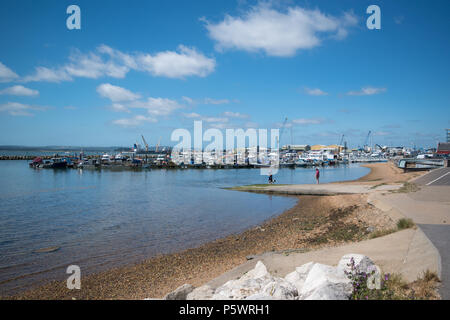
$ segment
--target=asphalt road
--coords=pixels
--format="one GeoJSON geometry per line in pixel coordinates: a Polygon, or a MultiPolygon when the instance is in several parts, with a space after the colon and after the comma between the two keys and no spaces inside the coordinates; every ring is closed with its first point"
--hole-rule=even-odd
{"type": "Polygon", "coordinates": [[[414,181],[415,184],[425,186],[450,186],[450,169],[449,167],[445,167],[443,168],[435,169],[431,171],[427,174],[419,178],[414,181]]]}
{"type": "Polygon", "coordinates": [[[442,266],[441,275],[441,280],[442,282],[439,291],[440,295],[443,300],[450,300],[450,225],[442,225],[420,224],[419,226],[425,234],[431,241],[438,250],[441,256],[441,262],[442,266]]]}
{"type": "MultiPolygon", "coordinates": [[[[450,300],[450,225],[446,224],[420,224],[418,225],[435,246],[438,250],[441,256],[441,265],[442,263],[441,278],[442,283],[439,291],[443,300],[450,300]]],[[[450,168],[441,168],[430,171],[429,173],[415,180],[414,183],[423,187],[422,193],[432,192],[432,194],[427,194],[426,197],[430,200],[438,200],[446,202],[450,202],[450,192],[448,186],[450,186],[450,168]]],[[[417,194],[411,194],[412,199],[420,197],[421,191],[417,194]]]]}

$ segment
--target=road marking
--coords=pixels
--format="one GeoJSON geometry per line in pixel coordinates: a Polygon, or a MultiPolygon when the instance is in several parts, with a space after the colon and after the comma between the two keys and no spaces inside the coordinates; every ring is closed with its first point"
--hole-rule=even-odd
{"type": "Polygon", "coordinates": [[[428,186],[444,177],[449,174],[450,174],[450,172],[449,172],[445,173],[445,174],[430,182],[425,185],[428,186]]]}

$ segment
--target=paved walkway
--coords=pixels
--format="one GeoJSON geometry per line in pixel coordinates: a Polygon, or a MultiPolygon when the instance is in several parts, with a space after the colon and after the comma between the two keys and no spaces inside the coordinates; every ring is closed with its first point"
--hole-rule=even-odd
{"type": "Polygon", "coordinates": [[[208,283],[211,287],[216,288],[229,280],[238,278],[253,268],[258,261],[262,261],[266,266],[269,272],[275,275],[282,277],[291,272],[297,267],[312,261],[330,265],[337,265],[341,257],[346,254],[353,253],[363,254],[369,257],[387,273],[401,273],[407,281],[412,282],[422,275],[423,271],[428,269],[440,273],[439,255],[437,251],[428,239],[419,228],[415,229],[409,229],[394,233],[387,236],[346,245],[301,253],[293,251],[291,252],[286,251],[278,253],[271,252],[258,256],[251,260],[214,279],[208,283]]]}
{"type": "Polygon", "coordinates": [[[438,177],[445,177],[450,176],[446,174],[448,167],[432,171],[412,182],[420,185],[420,190],[416,192],[404,194],[387,194],[383,196],[375,195],[373,197],[378,199],[386,205],[391,206],[406,216],[414,220],[439,251],[441,259],[441,272],[440,277],[442,281],[440,292],[442,299],[450,300],[450,186],[441,183],[447,181],[438,177]]]}

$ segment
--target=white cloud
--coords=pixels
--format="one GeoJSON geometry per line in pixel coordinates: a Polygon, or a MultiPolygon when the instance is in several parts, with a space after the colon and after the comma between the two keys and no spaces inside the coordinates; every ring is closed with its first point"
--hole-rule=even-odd
{"type": "Polygon", "coordinates": [[[4,89],[0,91],[0,95],[6,95],[25,96],[35,96],[39,95],[39,91],[27,88],[21,85],[14,85],[16,86],[9,87],[4,89]]]}
{"type": "Polygon", "coordinates": [[[124,127],[135,127],[140,126],[145,123],[156,123],[157,121],[155,118],[143,116],[144,115],[136,115],[135,117],[129,118],[124,118],[116,120],[113,121],[113,124],[124,127]]]}
{"type": "Polygon", "coordinates": [[[156,98],[150,97],[143,101],[134,101],[127,106],[130,108],[139,108],[146,109],[149,115],[156,116],[165,116],[170,115],[174,111],[184,107],[177,102],[177,101],[165,98],[156,98]]]}
{"type": "MultiPolygon", "coordinates": [[[[123,78],[132,70],[143,72],[147,72],[155,76],[160,76],[172,78],[183,78],[191,76],[197,76],[204,77],[214,71],[216,64],[215,59],[206,57],[195,49],[180,45],[177,51],[166,51],[157,53],[153,55],[146,53],[140,53],[128,54],[104,45],[100,45],[94,52],[83,53],[78,50],[73,50],[68,59],[68,62],[61,66],[52,68],[39,66],[35,68],[34,74],[24,77],[22,81],[26,82],[35,81],[41,81],[54,82],[69,81],[76,77],[96,79],[103,77],[123,78]]],[[[5,80],[8,73],[10,78],[17,78],[19,77],[0,63],[0,82],[2,69],[5,74],[5,80]]]]}
{"type": "Polygon", "coordinates": [[[31,116],[35,115],[30,111],[42,111],[46,109],[45,107],[42,107],[27,105],[15,102],[7,102],[7,103],[0,105],[0,112],[6,112],[11,115],[14,116],[31,116]]]}
{"type": "Polygon", "coordinates": [[[195,49],[180,45],[178,48],[178,52],[172,51],[166,51],[158,53],[154,55],[146,54],[142,54],[137,57],[138,64],[139,66],[153,75],[158,76],[162,76],[172,78],[182,78],[190,76],[195,76],[204,77],[213,72],[215,68],[216,64],[215,60],[207,57],[200,53],[195,49]]]}
{"type": "Polygon", "coordinates": [[[385,136],[392,135],[392,132],[384,131],[376,131],[378,132],[374,132],[373,135],[376,136],[385,136]]]}
{"type": "Polygon", "coordinates": [[[184,96],[182,98],[186,103],[190,104],[194,104],[195,102],[192,98],[184,96]]]}
{"type": "Polygon", "coordinates": [[[227,99],[218,99],[206,98],[203,100],[203,104],[212,104],[214,105],[227,104],[231,102],[227,99]]]}
{"type": "Polygon", "coordinates": [[[280,129],[284,127],[285,128],[291,128],[293,126],[291,122],[281,123],[283,122],[277,122],[273,125],[277,128],[281,128],[280,129]]]}
{"type": "Polygon", "coordinates": [[[129,101],[131,101],[136,100],[140,98],[140,95],[132,92],[131,91],[124,88],[107,83],[103,83],[105,84],[102,84],[97,87],[97,91],[101,96],[109,99],[114,102],[129,101]]]}
{"type": "Polygon", "coordinates": [[[118,112],[124,112],[128,113],[132,112],[124,105],[119,103],[113,103],[110,107],[113,111],[118,112]]]}
{"type": "Polygon", "coordinates": [[[209,123],[226,123],[230,120],[228,118],[222,117],[202,117],[201,120],[202,120],[209,123]]]}
{"type": "Polygon", "coordinates": [[[99,55],[94,53],[82,54],[80,51],[76,50],[69,57],[70,62],[65,67],[65,69],[69,75],[76,77],[83,77],[88,78],[97,79],[101,77],[108,76],[114,78],[124,78],[130,69],[128,66],[117,63],[111,59],[105,60],[99,55]]]}
{"type": "Polygon", "coordinates": [[[196,113],[193,112],[193,113],[184,114],[185,117],[188,118],[200,118],[201,116],[200,114],[196,113]]]}
{"type": "Polygon", "coordinates": [[[45,67],[37,67],[35,68],[35,72],[33,75],[29,75],[23,78],[22,82],[38,82],[42,81],[49,82],[53,82],[70,81],[73,79],[72,78],[67,72],[64,68],[52,69],[45,67]]]}
{"type": "Polygon", "coordinates": [[[207,122],[208,123],[226,123],[230,120],[228,118],[224,117],[217,117],[203,116],[197,113],[189,113],[183,115],[187,118],[196,119],[207,122]]]}
{"type": "Polygon", "coordinates": [[[309,125],[322,124],[326,122],[326,120],[321,118],[299,118],[301,119],[296,119],[292,120],[293,125],[294,124],[301,125],[309,125]]]}
{"type": "Polygon", "coordinates": [[[321,90],[322,89],[316,88],[304,88],[305,93],[309,95],[316,96],[323,96],[328,95],[328,93],[321,90]]]}
{"type": "Polygon", "coordinates": [[[97,49],[100,53],[109,55],[112,59],[114,59],[119,63],[131,69],[137,69],[138,67],[134,57],[131,55],[120,52],[122,51],[117,50],[105,45],[100,45],[97,49]]]}
{"type": "Polygon", "coordinates": [[[358,91],[351,91],[347,93],[347,95],[354,96],[362,96],[379,94],[384,92],[388,89],[384,88],[365,87],[358,91]]]}
{"type": "Polygon", "coordinates": [[[237,118],[244,119],[249,118],[249,115],[238,113],[240,112],[235,112],[227,111],[223,113],[224,116],[233,118],[237,118]]]}
{"type": "Polygon", "coordinates": [[[216,99],[205,97],[207,98],[199,99],[194,99],[189,97],[183,96],[182,99],[187,103],[191,105],[200,104],[209,105],[213,105],[228,104],[232,102],[234,103],[238,103],[239,102],[238,100],[234,100],[230,101],[229,99],[216,99]]]}
{"type": "Polygon", "coordinates": [[[18,75],[6,66],[1,62],[0,63],[0,82],[9,82],[18,79],[19,77],[18,75]]]}
{"type": "Polygon", "coordinates": [[[262,51],[271,56],[287,57],[295,55],[298,50],[309,49],[320,45],[323,40],[322,35],[340,39],[346,37],[349,28],[357,23],[356,17],[351,13],[346,13],[341,17],[336,17],[322,13],[318,10],[308,10],[297,6],[288,8],[284,11],[277,11],[269,4],[261,2],[240,17],[225,16],[224,20],[216,24],[206,21],[206,27],[211,38],[216,41],[216,49],[220,51],[224,49],[237,49],[252,52],[262,51]]]}
{"type": "Polygon", "coordinates": [[[223,123],[211,123],[210,122],[209,127],[219,129],[229,129],[233,126],[228,125],[230,124],[225,123],[221,122],[223,123]]]}

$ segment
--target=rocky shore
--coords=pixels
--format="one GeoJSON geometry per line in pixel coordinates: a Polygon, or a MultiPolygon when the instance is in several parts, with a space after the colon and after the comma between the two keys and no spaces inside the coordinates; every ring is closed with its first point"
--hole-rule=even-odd
{"type": "Polygon", "coordinates": [[[230,280],[218,288],[214,289],[207,285],[195,288],[188,283],[165,295],[164,300],[348,300],[353,292],[353,285],[349,276],[356,272],[360,274],[369,275],[375,288],[376,281],[380,281],[381,271],[369,257],[358,254],[347,254],[341,258],[336,267],[314,262],[310,262],[297,267],[283,278],[271,275],[263,263],[259,260],[255,267],[238,279],[230,280]]]}

